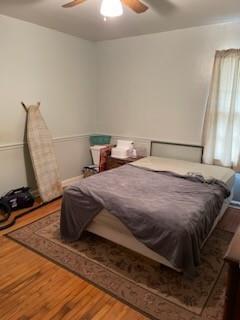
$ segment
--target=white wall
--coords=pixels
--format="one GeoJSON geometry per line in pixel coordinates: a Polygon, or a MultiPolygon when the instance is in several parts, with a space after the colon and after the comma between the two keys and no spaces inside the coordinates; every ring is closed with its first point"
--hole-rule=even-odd
{"type": "Polygon", "coordinates": [[[226,24],[207,26],[117,40],[94,43],[12,18],[0,16],[0,107],[1,115],[0,138],[0,195],[11,188],[27,184],[34,185],[31,164],[24,143],[25,112],[19,102],[23,100],[27,105],[41,100],[41,111],[52,133],[62,178],[66,179],[80,174],[81,167],[90,162],[88,143],[88,135],[94,132],[112,134],[115,139],[123,136],[132,138],[149,151],[149,139],[168,141],[201,144],[202,126],[215,49],[225,49],[233,47],[240,47],[240,24],[226,24]]]}
{"type": "Polygon", "coordinates": [[[240,47],[240,24],[234,23],[199,27],[136,37],[102,42],[97,44],[97,58],[98,76],[97,99],[98,104],[97,115],[97,131],[116,136],[138,137],[165,141],[200,144],[201,140],[203,120],[211,75],[215,49],[225,49],[233,47],[240,47]]]}
{"type": "Polygon", "coordinates": [[[1,117],[0,134],[0,195],[9,189],[28,184],[33,185],[33,181],[30,162],[23,146],[26,113],[19,103],[23,100],[27,105],[41,100],[41,111],[54,138],[55,145],[62,178],[63,179],[79,175],[82,166],[89,162],[88,137],[95,129],[96,105],[95,101],[96,95],[96,60],[95,43],[83,40],[52,30],[11,18],[0,16],[0,110],[1,117]]]}

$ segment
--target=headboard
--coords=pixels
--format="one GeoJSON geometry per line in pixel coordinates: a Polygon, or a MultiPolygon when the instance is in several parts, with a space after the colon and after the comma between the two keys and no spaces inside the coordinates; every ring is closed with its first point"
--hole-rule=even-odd
{"type": "Polygon", "coordinates": [[[161,157],[170,158],[195,162],[199,162],[202,163],[203,153],[204,147],[199,145],[191,145],[187,144],[175,143],[159,141],[151,141],[150,151],[150,155],[153,156],[161,157]]]}

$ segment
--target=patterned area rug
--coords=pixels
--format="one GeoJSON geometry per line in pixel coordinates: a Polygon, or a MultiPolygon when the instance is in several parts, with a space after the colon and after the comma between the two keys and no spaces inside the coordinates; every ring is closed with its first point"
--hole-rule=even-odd
{"type": "Polygon", "coordinates": [[[202,252],[202,262],[198,269],[199,276],[193,280],[188,280],[180,274],[151,260],[102,238],[89,233],[85,232],[80,241],[73,243],[66,243],[60,239],[59,228],[59,212],[50,215],[9,234],[8,236],[29,248],[59,264],[102,289],[151,318],[162,320],[220,320],[222,316],[225,290],[225,268],[222,258],[230,242],[232,234],[217,228],[207,242],[202,252]]]}

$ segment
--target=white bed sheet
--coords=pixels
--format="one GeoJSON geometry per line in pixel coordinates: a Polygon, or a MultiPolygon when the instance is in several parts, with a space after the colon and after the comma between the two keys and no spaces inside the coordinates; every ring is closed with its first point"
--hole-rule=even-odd
{"type": "Polygon", "coordinates": [[[232,169],[218,166],[186,161],[182,160],[178,160],[166,158],[156,157],[151,156],[149,157],[143,158],[139,160],[132,163],[132,165],[140,167],[145,167],[154,170],[170,171],[181,175],[185,175],[189,173],[195,173],[200,174],[206,179],[210,178],[214,178],[222,181],[228,185],[230,190],[234,182],[235,173],[232,169]]]}

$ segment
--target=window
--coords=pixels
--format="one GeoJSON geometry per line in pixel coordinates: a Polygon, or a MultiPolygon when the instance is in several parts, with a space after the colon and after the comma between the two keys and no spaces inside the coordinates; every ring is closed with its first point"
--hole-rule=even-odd
{"type": "Polygon", "coordinates": [[[216,52],[211,85],[208,101],[204,129],[204,141],[205,147],[203,159],[205,163],[212,164],[216,164],[224,166],[232,167],[237,170],[240,170],[240,50],[236,49],[229,50],[216,52]]]}

